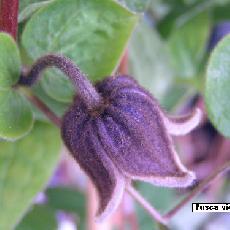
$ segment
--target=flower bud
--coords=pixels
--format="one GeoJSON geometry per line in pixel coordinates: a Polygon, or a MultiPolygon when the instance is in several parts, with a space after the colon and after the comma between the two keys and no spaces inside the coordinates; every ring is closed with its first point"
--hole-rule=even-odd
{"type": "Polygon", "coordinates": [[[194,174],[186,169],[182,164],[175,151],[170,134],[184,134],[192,130],[199,122],[201,115],[198,109],[192,115],[177,119],[167,117],[165,113],[160,107],[157,101],[131,77],[127,76],[107,77],[95,86],[102,99],[100,104],[93,108],[89,108],[82,99],[81,95],[76,95],[73,104],[66,113],[63,118],[61,130],[63,139],[68,149],[84,171],[86,172],[96,186],[100,201],[97,215],[102,219],[116,209],[122,197],[125,186],[132,180],[142,180],[159,186],[176,187],[185,187],[191,185],[195,178],[194,174]]]}

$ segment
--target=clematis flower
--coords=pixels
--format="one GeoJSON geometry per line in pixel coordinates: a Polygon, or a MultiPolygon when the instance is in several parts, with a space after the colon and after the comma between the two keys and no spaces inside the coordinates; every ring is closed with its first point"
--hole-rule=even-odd
{"type": "Polygon", "coordinates": [[[185,135],[197,126],[201,118],[201,112],[198,108],[190,115],[177,118],[170,118],[160,107],[158,103],[151,94],[144,89],[132,78],[128,76],[118,76],[107,78],[95,86],[103,101],[100,105],[89,109],[79,93],[75,98],[73,104],[63,117],[61,130],[63,139],[67,147],[81,167],[91,179],[97,190],[99,198],[99,205],[97,213],[97,219],[102,220],[115,211],[121,201],[123,195],[126,187],[133,180],[145,181],[157,186],[176,187],[186,187],[192,184],[195,178],[194,173],[190,171],[183,165],[178,156],[172,143],[172,139],[170,135],[185,135]]]}
{"type": "MultiPolygon", "coordinates": [[[[49,67],[56,67],[68,76],[76,90],[77,94],[71,106],[64,116],[61,122],[61,129],[62,137],[66,145],[70,152],[82,168],[92,180],[97,190],[99,198],[99,205],[97,213],[98,220],[102,220],[115,211],[119,204],[126,189],[151,212],[153,217],[157,218],[162,222],[166,221],[153,208],[150,210],[150,206],[131,186],[131,181],[136,180],[145,181],[157,186],[176,187],[186,187],[192,184],[195,178],[194,173],[188,170],[181,162],[172,143],[172,139],[170,135],[185,135],[197,126],[201,118],[201,111],[197,109],[189,115],[177,118],[170,118],[161,108],[158,103],[151,94],[144,89],[132,78],[128,76],[122,76],[108,77],[94,87],[76,65],[69,59],[60,55],[50,54],[38,59],[28,72],[23,72],[18,84],[31,86],[37,82],[42,71],[49,67]]],[[[59,126],[59,119],[50,119],[59,126]]]]}

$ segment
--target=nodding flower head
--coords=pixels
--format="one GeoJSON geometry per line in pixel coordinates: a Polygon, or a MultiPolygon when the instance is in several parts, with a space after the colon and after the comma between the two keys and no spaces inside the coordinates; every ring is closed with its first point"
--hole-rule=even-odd
{"type": "Polygon", "coordinates": [[[73,104],[63,117],[62,126],[62,136],[65,143],[71,153],[84,171],[89,175],[97,190],[99,198],[99,207],[97,213],[97,217],[103,219],[115,210],[121,200],[125,187],[133,180],[139,180],[151,183],[158,186],[175,187],[185,187],[191,185],[195,178],[193,172],[187,170],[180,160],[174,148],[170,134],[173,135],[182,135],[187,133],[197,126],[201,117],[201,113],[198,108],[190,115],[178,118],[169,118],[166,114],[160,107],[157,101],[132,78],[128,76],[118,76],[114,77],[108,77],[96,85],[96,90],[102,98],[101,103],[90,109],[82,98],[80,94],[75,97],[73,104]]]}

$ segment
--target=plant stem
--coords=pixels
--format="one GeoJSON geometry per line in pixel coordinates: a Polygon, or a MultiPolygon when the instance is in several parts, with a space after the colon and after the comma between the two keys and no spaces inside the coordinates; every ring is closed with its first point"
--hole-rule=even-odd
{"type": "Polygon", "coordinates": [[[166,214],[162,216],[155,208],[151,206],[151,204],[142,197],[131,185],[127,185],[126,189],[129,194],[148,212],[150,216],[163,226],[167,224],[170,219],[186,204],[193,198],[198,194],[204,190],[216,177],[223,173],[228,169],[230,168],[230,161],[225,164],[216,170],[208,177],[204,180],[196,187],[192,190],[190,194],[187,196],[177,205],[170,211],[166,214]]]}
{"type": "Polygon", "coordinates": [[[215,178],[226,171],[230,166],[230,161],[228,162],[216,170],[209,176],[205,179],[196,187],[191,191],[191,193],[187,196],[177,205],[165,215],[164,214],[164,219],[168,220],[172,218],[180,209],[198,194],[204,190],[215,178]]]}
{"type": "Polygon", "coordinates": [[[49,118],[49,120],[59,128],[61,127],[61,119],[54,114],[49,108],[49,107],[44,104],[39,98],[34,95],[27,95],[27,97],[32,103],[33,104],[49,118]]]}
{"type": "Polygon", "coordinates": [[[78,94],[84,102],[89,110],[93,110],[101,106],[103,102],[103,100],[91,83],[87,78],[80,70],[69,58],[60,55],[50,54],[40,58],[34,63],[29,72],[24,75],[23,72],[18,84],[27,86],[31,86],[36,83],[44,70],[49,67],[55,67],[62,71],[63,73],[67,75],[72,82],[78,94]]]}
{"type": "Polygon", "coordinates": [[[18,7],[19,3],[18,0],[0,0],[0,31],[2,31],[8,33],[16,40],[17,36],[18,22],[18,7]]]}

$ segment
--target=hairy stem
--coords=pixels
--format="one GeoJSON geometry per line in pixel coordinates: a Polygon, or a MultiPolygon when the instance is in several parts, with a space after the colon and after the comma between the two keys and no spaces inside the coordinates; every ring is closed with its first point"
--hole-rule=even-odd
{"type": "Polygon", "coordinates": [[[32,104],[33,104],[42,112],[49,118],[49,120],[59,128],[61,127],[61,119],[49,109],[49,107],[44,104],[39,98],[34,95],[27,95],[28,100],[32,102],[32,104]]]}
{"type": "Polygon", "coordinates": [[[44,70],[49,67],[55,67],[62,71],[63,73],[67,75],[72,82],[79,95],[89,110],[92,110],[100,106],[103,102],[101,97],[99,94],[87,78],[73,62],[68,58],[60,55],[51,54],[42,57],[38,59],[27,73],[23,73],[18,83],[21,85],[31,86],[36,83],[44,70]]]}
{"type": "Polygon", "coordinates": [[[17,0],[0,0],[0,31],[2,31],[8,33],[16,40],[17,36],[18,22],[18,7],[19,1],[17,0]]]}
{"type": "Polygon", "coordinates": [[[187,196],[177,205],[165,215],[164,214],[164,219],[168,220],[172,218],[182,207],[190,201],[198,194],[204,190],[215,178],[226,171],[230,166],[230,162],[228,162],[216,170],[209,176],[205,179],[196,187],[192,190],[188,196],[187,196]]]}

